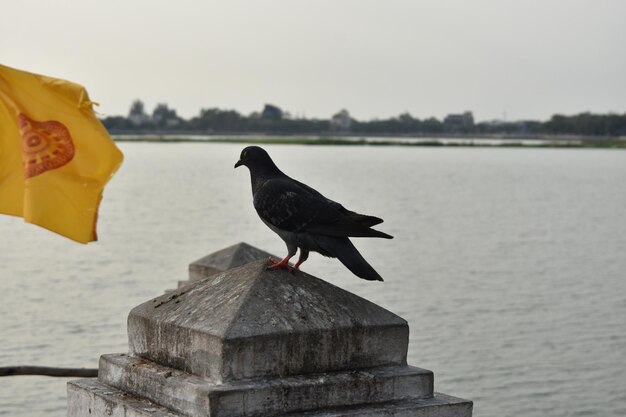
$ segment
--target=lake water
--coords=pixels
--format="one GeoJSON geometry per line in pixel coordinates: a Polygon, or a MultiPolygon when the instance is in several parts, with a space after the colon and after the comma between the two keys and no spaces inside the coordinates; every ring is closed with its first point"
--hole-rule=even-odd
{"type": "MultiPolygon", "coordinates": [[[[493,417],[626,416],[626,152],[613,150],[472,148],[330,147],[274,145],[266,147],[282,169],[354,210],[385,218],[380,228],[396,239],[355,239],[357,247],[385,279],[384,283],[360,281],[338,262],[313,254],[302,269],[384,306],[407,319],[411,329],[408,363],[435,371],[435,390],[474,400],[476,416],[493,417]]],[[[125,317],[132,307],[157,295],[186,277],[188,263],[241,240],[279,255],[285,251],[282,241],[261,223],[253,210],[247,169],[232,170],[242,145],[187,143],[179,144],[121,143],[127,161],[105,191],[99,221],[99,242],[83,246],[8,216],[0,216],[0,366],[23,364],[96,368],[99,354],[127,351],[125,317]]],[[[66,412],[65,379],[23,376],[0,379],[0,416],[63,416],[66,412]]]]}

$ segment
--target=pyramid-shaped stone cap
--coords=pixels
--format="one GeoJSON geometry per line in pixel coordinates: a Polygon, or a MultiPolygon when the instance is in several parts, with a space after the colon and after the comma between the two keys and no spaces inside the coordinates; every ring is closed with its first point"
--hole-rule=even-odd
{"type": "Polygon", "coordinates": [[[192,282],[226,270],[244,265],[253,261],[261,259],[267,259],[272,255],[262,250],[243,242],[238,243],[213,253],[195,261],[189,265],[189,277],[192,282]]]}
{"type": "Polygon", "coordinates": [[[409,330],[405,320],[371,302],[303,272],[290,273],[283,270],[267,270],[268,261],[261,260],[214,275],[171,293],[156,298],[133,309],[128,318],[129,345],[131,353],[155,362],[207,378],[215,383],[261,377],[275,377],[342,370],[351,370],[389,365],[405,365],[409,330]]]}

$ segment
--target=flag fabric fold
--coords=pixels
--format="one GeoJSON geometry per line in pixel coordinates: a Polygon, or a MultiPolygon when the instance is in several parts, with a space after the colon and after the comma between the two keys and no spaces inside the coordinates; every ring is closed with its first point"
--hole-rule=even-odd
{"type": "Polygon", "coordinates": [[[123,161],[123,155],[95,115],[86,90],[80,85],[67,81],[14,69],[0,64],[0,213],[23,217],[26,222],[33,223],[81,243],[86,243],[97,240],[96,225],[103,189],[123,161]]]}

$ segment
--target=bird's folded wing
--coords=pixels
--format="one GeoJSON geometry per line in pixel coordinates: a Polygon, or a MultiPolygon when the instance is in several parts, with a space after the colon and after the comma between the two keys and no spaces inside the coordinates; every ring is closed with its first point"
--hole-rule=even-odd
{"type": "Polygon", "coordinates": [[[340,215],[345,216],[351,221],[360,224],[364,226],[369,227],[379,224],[384,221],[378,217],[360,214],[349,210],[342,206],[341,204],[329,199],[321,194],[316,190],[303,183],[299,182],[296,180],[291,179],[295,183],[309,193],[314,196],[318,196],[326,201],[333,207],[337,209],[340,215]]]}
{"type": "Polygon", "coordinates": [[[313,193],[295,181],[283,178],[268,180],[254,195],[254,205],[260,217],[274,226],[280,229],[292,232],[301,232],[332,236],[371,237],[388,237],[384,233],[369,229],[370,225],[382,222],[382,220],[372,216],[363,216],[345,209],[340,204],[328,199],[317,192],[313,193]]]}

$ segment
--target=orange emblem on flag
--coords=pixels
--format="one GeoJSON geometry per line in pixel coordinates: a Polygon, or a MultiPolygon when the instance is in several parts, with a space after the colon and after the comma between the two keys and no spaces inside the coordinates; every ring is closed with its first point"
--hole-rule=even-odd
{"type": "Polygon", "coordinates": [[[24,172],[24,177],[27,179],[41,174],[47,171],[62,167],[74,158],[75,148],[69,131],[66,126],[59,122],[54,120],[39,122],[33,120],[21,112],[18,116],[18,121],[22,143],[22,157],[24,172]]]}

